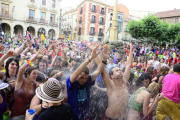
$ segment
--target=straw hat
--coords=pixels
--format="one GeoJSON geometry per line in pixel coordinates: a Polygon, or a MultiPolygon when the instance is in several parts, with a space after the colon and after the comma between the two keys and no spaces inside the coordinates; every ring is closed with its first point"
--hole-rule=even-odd
{"type": "Polygon", "coordinates": [[[9,84],[7,83],[2,83],[1,79],[0,81],[0,90],[5,88],[9,86],[9,84]]]}
{"type": "Polygon", "coordinates": [[[44,84],[39,86],[36,90],[36,95],[41,99],[44,101],[51,103],[58,103],[62,101],[63,101],[64,97],[63,99],[63,95],[61,91],[61,85],[55,80],[49,80],[44,84]]]}

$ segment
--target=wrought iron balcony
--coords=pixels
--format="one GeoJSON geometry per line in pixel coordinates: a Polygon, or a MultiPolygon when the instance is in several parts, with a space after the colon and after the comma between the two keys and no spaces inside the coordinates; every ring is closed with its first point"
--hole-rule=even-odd
{"type": "Polygon", "coordinates": [[[82,8],[80,11],[80,14],[84,13],[83,12],[82,8]]]}
{"type": "Polygon", "coordinates": [[[0,18],[4,18],[11,19],[13,18],[12,14],[0,13],[0,18]]]}
{"type": "Polygon", "coordinates": [[[99,24],[104,25],[106,23],[103,21],[99,21],[99,24]]]}
{"type": "Polygon", "coordinates": [[[78,35],[81,35],[81,32],[78,32],[78,35]]]}
{"type": "Polygon", "coordinates": [[[82,22],[82,20],[79,20],[79,24],[83,23],[82,22]]]}
{"type": "Polygon", "coordinates": [[[97,9],[93,9],[92,7],[91,12],[92,12],[96,13],[97,11],[97,9]]]}
{"type": "Polygon", "coordinates": [[[41,24],[48,24],[48,21],[44,19],[38,19],[38,23],[41,24]]]}
{"type": "Polygon", "coordinates": [[[54,21],[50,21],[49,24],[49,25],[54,26],[58,26],[58,23],[54,21]]]}
{"type": "Polygon", "coordinates": [[[101,37],[105,35],[103,33],[99,33],[98,36],[102,36],[101,37]]]}
{"type": "Polygon", "coordinates": [[[104,15],[106,13],[104,11],[100,11],[100,14],[104,15]]]}
{"type": "Polygon", "coordinates": [[[90,22],[91,23],[96,23],[96,20],[95,19],[91,19],[90,22]]]}
{"type": "Polygon", "coordinates": [[[88,34],[94,36],[95,34],[95,32],[91,33],[93,32],[91,32],[88,34]]]}
{"type": "Polygon", "coordinates": [[[32,16],[28,16],[30,17],[26,17],[26,22],[37,23],[37,19],[32,16]]]}

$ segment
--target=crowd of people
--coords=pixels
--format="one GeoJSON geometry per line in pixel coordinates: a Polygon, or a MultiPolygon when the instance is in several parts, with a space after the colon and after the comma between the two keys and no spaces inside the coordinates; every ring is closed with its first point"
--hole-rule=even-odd
{"type": "Polygon", "coordinates": [[[131,45],[133,44],[124,44],[124,51],[122,55],[118,49],[110,50],[108,46],[104,45],[100,42],[94,42],[71,40],[73,41],[53,40],[46,43],[39,39],[26,38],[17,36],[12,38],[1,38],[0,41],[0,80],[0,120],[4,120],[4,115],[8,113],[9,120],[154,120],[165,120],[167,116],[171,120],[180,120],[180,69],[180,52],[174,48],[170,49],[158,47],[153,47],[150,50],[148,46],[131,45]],[[29,114],[28,109],[35,110],[35,114],[29,114]]]}

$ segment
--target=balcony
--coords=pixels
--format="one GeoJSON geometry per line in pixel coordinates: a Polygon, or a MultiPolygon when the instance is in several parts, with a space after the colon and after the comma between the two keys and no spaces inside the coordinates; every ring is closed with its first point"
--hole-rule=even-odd
{"type": "Polygon", "coordinates": [[[25,18],[27,19],[24,21],[31,23],[37,23],[37,19],[33,18],[35,17],[30,16],[25,18]]]}
{"type": "Polygon", "coordinates": [[[13,18],[12,14],[10,14],[0,13],[0,18],[8,19],[12,19],[13,18]]]}
{"type": "Polygon", "coordinates": [[[81,35],[81,32],[78,32],[78,35],[81,35]]]}
{"type": "Polygon", "coordinates": [[[105,35],[102,33],[100,33],[97,35],[103,37],[105,35]]]}
{"type": "Polygon", "coordinates": [[[50,20],[49,25],[54,26],[58,26],[58,22],[52,21],[51,22],[50,20]]]}
{"type": "Polygon", "coordinates": [[[48,21],[44,19],[39,19],[38,22],[40,24],[48,24],[48,21]]]}
{"type": "Polygon", "coordinates": [[[99,24],[104,25],[106,23],[103,21],[99,21],[99,24]]]}
{"type": "Polygon", "coordinates": [[[105,12],[104,11],[100,11],[100,14],[104,15],[105,12]]]}
{"type": "Polygon", "coordinates": [[[96,13],[97,11],[97,9],[93,9],[92,7],[91,12],[92,12],[96,13]]]}
{"type": "Polygon", "coordinates": [[[77,27],[75,27],[74,30],[77,31],[77,27]]]}
{"type": "Polygon", "coordinates": [[[123,31],[128,32],[127,28],[123,31]]]}
{"type": "Polygon", "coordinates": [[[110,20],[112,20],[112,16],[110,16],[110,20]]]}
{"type": "Polygon", "coordinates": [[[92,19],[91,18],[90,23],[96,23],[96,20],[92,19]]]}
{"type": "Polygon", "coordinates": [[[95,32],[91,33],[93,32],[90,32],[89,35],[95,36],[95,32]]]}
{"type": "Polygon", "coordinates": [[[0,1],[10,3],[12,3],[12,0],[0,0],[0,1]]]}
{"type": "Polygon", "coordinates": [[[122,38],[123,41],[127,41],[129,40],[125,37],[126,38],[122,38]]]}
{"type": "Polygon", "coordinates": [[[79,24],[83,23],[82,22],[82,20],[79,20],[79,24]]]}

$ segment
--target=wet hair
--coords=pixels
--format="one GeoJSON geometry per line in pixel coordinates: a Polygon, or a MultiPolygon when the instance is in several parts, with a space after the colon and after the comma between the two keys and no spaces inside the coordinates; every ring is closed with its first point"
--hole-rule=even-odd
{"type": "Polygon", "coordinates": [[[142,67],[138,66],[136,68],[137,71],[138,69],[141,70],[141,68],[142,67]]]}
{"type": "Polygon", "coordinates": [[[16,62],[17,66],[16,75],[17,75],[19,67],[19,60],[17,58],[11,57],[13,58],[9,58],[6,63],[5,68],[6,71],[5,74],[7,78],[11,77],[9,76],[9,72],[8,68],[10,63],[14,61],[16,62]]]}
{"type": "Polygon", "coordinates": [[[176,72],[180,72],[180,63],[176,63],[173,67],[173,71],[176,72]]]}
{"type": "Polygon", "coordinates": [[[166,72],[170,70],[170,68],[165,66],[164,66],[160,68],[160,74],[164,76],[166,75],[166,72]]]}
{"type": "Polygon", "coordinates": [[[147,89],[148,92],[152,94],[152,98],[156,97],[156,96],[159,92],[160,88],[158,83],[154,82],[150,84],[149,85],[147,89]]]}
{"type": "Polygon", "coordinates": [[[48,60],[51,60],[52,59],[52,55],[46,55],[48,56],[48,60]]]}
{"type": "Polygon", "coordinates": [[[37,76],[36,81],[37,82],[38,82],[42,83],[46,81],[45,76],[44,75],[39,73],[37,76]]]}
{"type": "Polygon", "coordinates": [[[25,71],[24,76],[25,74],[25,78],[27,78],[27,75],[30,75],[33,70],[37,69],[37,67],[31,66],[33,67],[28,67],[25,71]]]}
{"type": "Polygon", "coordinates": [[[142,82],[147,79],[149,79],[150,83],[152,78],[151,75],[148,73],[144,73],[137,79],[136,83],[136,87],[142,87],[142,82]]]}
{"type": "Polygon", "coordinates": [[[112,79],[111,76],[112,74],[113,76],[113,72],[112,69],[116,67],[111,67],[109,71],[109,75],[110,79],[112,79]]]}
{"type": "Polygon", "coordinates": [[[153,71],[154,67],[151,67],[151,66],[147,68],[147,73],[150,73],[148,74],[153,75],[153,71]]]}
{"type": "Polygon", "coordinates": [[[83,71],[86,75],[89,74],[89,68],[87,66],[83,71]]]}
{"type": "Polygon", "coordinates": [[[46,67],[48,67],[48,64],[46,60],[44,59],[40,59],[37,65],[37,68],[39,68],[40,61],[41,62],[46,63],[46,67]]]}
{"type": "Polygon", "coordinates": [[[108,58],[112,58],[113,60],[115,59],[111,56],[108,58]]]}

